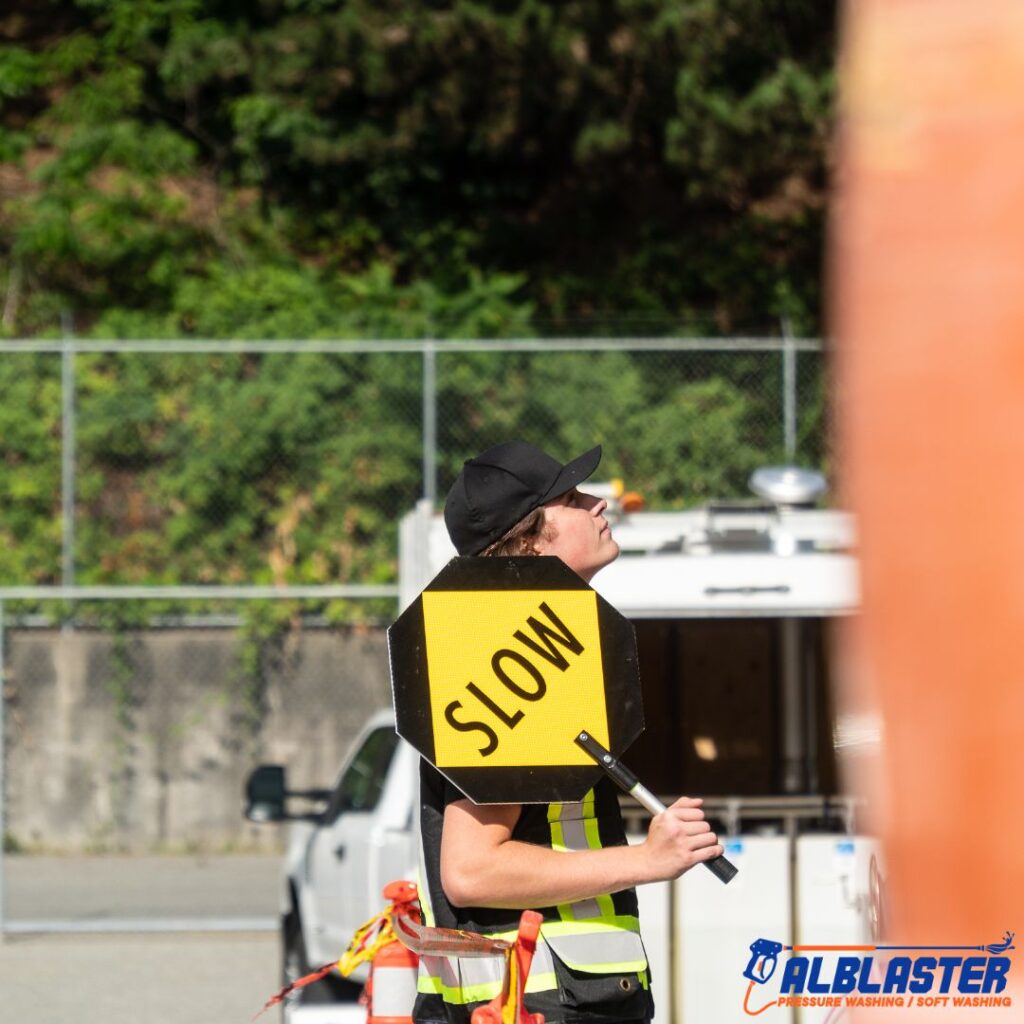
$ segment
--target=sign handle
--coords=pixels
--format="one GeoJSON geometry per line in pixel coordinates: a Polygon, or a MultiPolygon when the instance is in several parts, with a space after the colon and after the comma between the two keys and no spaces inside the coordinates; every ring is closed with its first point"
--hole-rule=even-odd
{"type": "MultiPolygon", "coordinates": [[[[632,796],[653,814],[658,814],[666,810],[666,805],[641,783],[637,777],[588,733],[583,731],[575,738],[575,742],[626,792],[632,796]]],[[[739,871],[723,854],[704,862],[706,867],[726,885],[739,871]]]]}

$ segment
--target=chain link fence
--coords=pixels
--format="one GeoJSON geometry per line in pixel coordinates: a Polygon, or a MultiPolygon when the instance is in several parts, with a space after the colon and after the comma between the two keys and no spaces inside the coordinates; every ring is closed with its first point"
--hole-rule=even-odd
{"type": "Polygon", "coordinates": [[[554,341],[519,342],[151,342],[11,342],[0,351],[5,399],[0,444],[5,509],[0,516],[0,585],[376,584],[396,580],[396,521],[421,497],[442,498],[466,456],[510,437],[521,437],[566,457],[599,442],[605,453],[600,473],[644,494],[651,509],[673,509],[747,494],[746,480],[755,466],[792,460],[828,471],[822,352],[818,342],[780,339],[554,341]]]}
{"type": "Polygon", "coordinates": [[[439,505],[466,456],[516,436],[568,459],[598,442],[605,448],[599,478],[619,478],[657,511],[748,495],[747,480],[756,466],[789,461],[831,472],[826,422],[826,368],[820,342],[789,339],[664,339],[515,342],[16,342],[0,348],[0,492],[0,643],[3,690],[2,808],[7,864],[6,898],[0,912],[19,927],[106,927],[181,917],[252,923],[252,901],[230,895],[248,870],[259,882],[261,922],[272,921],[280,832],[243,821],[240,796],[245,776],[259,762],[287,763],[292,787],[330,785],[352,738],[372,711],[389,703],[384,629],[397,610],[398,520],[424,496],[439,505]],[[83,880],[91,869],[107,875],[54,906],[52,886],[70,867],[83,880]],[[201,877],[231,851],[228,881],[201,877]]]}

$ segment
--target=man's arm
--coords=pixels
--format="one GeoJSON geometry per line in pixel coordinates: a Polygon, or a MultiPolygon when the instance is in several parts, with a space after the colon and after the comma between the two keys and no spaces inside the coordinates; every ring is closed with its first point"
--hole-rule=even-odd
{"type": "Polygon", "coordinates": [[[441,884],[452,905],[523,909],[560,904],[614,892],[642,883],[677,878],[691,866],[724,853],[703,814],[700,800],[682,797],[653,819],[644,844],[564,852],[511,839],[521,809],[520,805],[477,805],[468,800],[456,800],[445,807],[441,847],[441,884]]]}

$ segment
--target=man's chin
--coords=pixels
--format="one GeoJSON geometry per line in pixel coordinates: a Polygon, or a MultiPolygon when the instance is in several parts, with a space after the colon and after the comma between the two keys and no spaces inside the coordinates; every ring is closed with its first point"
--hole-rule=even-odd
{"type": "Polygon", "coordinates": [[[608,565],[618,557],[620,553],[620,548],[616,541],[609,536],[607,539],[607,550],[601,567],[608,565]]]}

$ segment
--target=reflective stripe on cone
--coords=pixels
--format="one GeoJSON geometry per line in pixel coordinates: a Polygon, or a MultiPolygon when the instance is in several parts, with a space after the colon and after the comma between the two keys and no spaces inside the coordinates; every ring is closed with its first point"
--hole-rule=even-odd
{"type": "Polygon", "coordinates": [[[392,942],[382,947],[373,958],[368,986],[368,1024],[411,1024],[417,988],[418,956],[399,942],[392,942]]]}

